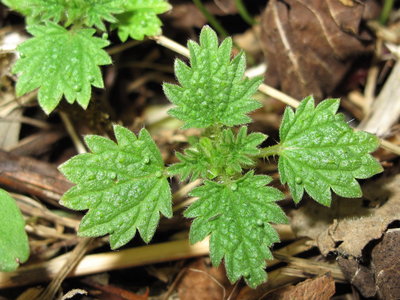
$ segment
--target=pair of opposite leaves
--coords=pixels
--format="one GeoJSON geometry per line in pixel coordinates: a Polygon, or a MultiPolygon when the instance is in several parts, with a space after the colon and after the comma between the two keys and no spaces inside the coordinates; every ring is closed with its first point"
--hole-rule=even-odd
{"type": "MultiPolygon", "coordinates": [[[[86,236],[98,236],[109,234],[111,247],[116,249],[130,241],[138,230],[144,241],[149,242],[155,231],[161,214],[172,217],[171,193],[167,178],[173,173],[183,177],[204,176],[212,165],[206,163],[211,151],[202,151],[198,144],[193,145],[196,151],[179,155],[181,162],[166,169],[157,147],[145,129],[137,136],[122,126],[114,126],[117,143],[99,136],[88,136],[84,138],[92,153],[78,155],[59,167],[65,176],[76,185],[63,196],[62,203],[69,208],[80,210],[89,209],[80,226],[80,234],[86,236]],[[189,156],[196,152],[198,162],[204,158],[205,164],[199,167],[189,156]]],[[[361,189],[355,178],[366,178],[382,171],[380,164],[369,154],[378,147],[378,139],[371,134],[353,131],[338,112],[339,99],[327,99],[315,107],[312,97],[304,99],[297,110],[286,109],[280,129],[279,160],[278,164],[282,184],[287,183],[295,202],[299,202],[305,190],[314,199],[324,205],[329,205],[331,200],[331,189],[343,197],[361,197],[361,189]]],[[[286,216],[275,202],[284,198],[277,189],[266,186],[272,178],[250,172],[223,182],[208,180],[189,194],[200,198],[186,210],[185,216],[195,218],[190,231],[190,242],[196,242],[210,235],[210,254],[212,262],[217,265],[224,259],[228,277],[233,282],[243,276],[250,286],[254,287],[266,280],[265,260],[272,258],[269,247],[280,239],[270,223],[287,223],[286,216]]],[[[245,59],[242,53],[231,60],[232,41],[228,38],[219,45],[217,35],[208,27],[204,27],[200,35],[200,44],[189,41],[190,57],[190,67],[178,59],[175,64],[175,70],[180,86],[164,84],[164,90],[168,98],[177,106],[170,113],[184,122],[184,127],[207,128],[211,126],[234,126],[249,122],[248,113],[261,105],[251,98],[260,83],[260,78],[244,79],[245,59]]],[[[225,160],[237,175],[260,155],[259,145],[265,138],[253,133],[249,135],[243,126],[236,135],[229,128],[224,131],[227,138],[223,141],[214,141],[217,148],[235,149],[235,155],[225,160]]]]}

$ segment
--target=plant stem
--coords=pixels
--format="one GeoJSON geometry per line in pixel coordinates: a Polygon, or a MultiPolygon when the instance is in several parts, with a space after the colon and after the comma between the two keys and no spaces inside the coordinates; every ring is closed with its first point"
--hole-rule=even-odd
{"type": "Polygon", "coordinates": [[[251,16],[244,5],[242,0],[235,0],[235,2],[236,8],[237,8],[240,15],[243,19],[245,21],[250,25],[252,25],[256,24],[256,21],[251,16]]]}
{"type": "Polygon", "coordinates": [[[255,157],[265,158],[271,156],[279,155],[279,154],[281,150],[281,145],[279,144],[277,144],[275,145],[260,149],[260,153],[255,157]]]}
{"type": "Polygon", "coordinates": [[[383,25],[385,25],[386,24],[389,17],[390,13],[392,10],[394,4],[394,0],[385,0],[384,3],[384,5],[379,18],[379,22],[383,25]]]}
{"type": "Polygon", "coordinates": [[[207,9],[204,5],[201,0],[193,0],[193,1],[197,8],[201,11],[208,21],[215,29],[219,34],[220,36],[224,38],[228,36],[228,34],[221,24],[219,22],[207,9]]]}

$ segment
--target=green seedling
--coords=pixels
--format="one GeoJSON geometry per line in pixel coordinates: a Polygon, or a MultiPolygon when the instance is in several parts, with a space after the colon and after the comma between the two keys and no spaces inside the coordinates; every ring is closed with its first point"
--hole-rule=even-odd
{"type": "Polygon", "coordinates": [[[107,28],[105,22],[111,23],[111,28],[118,30],[118,35],[123,42],[130,38],[141,40],[146,36],[160,35],[162,23],[157,15],[169,10],[171,7],[166,0],[1,0],[5,5],[25,16],[28,25],[27,30],[33,37],[17,47],[20,57],[12,71],[20,76],[16,86],[16,96],[21,96],[34,90],[38,89],[38,101],[43,110],[48,114],[54,110],[64,96],[69,103],[78,102],[85,110],[88,106],[91,95],[92,86],[100,88],[104,87],[100,66],[111,64],[111,57],[102,49],[110,44],[107,38],[107,28]]]}
{"type": "Polygon", "coordinates": [[[114,131],[117,143],[99,136],[86,136],[85,141],[92,153],[78,155],[59,167],[61,172],[76,185],[62,197],[62,204],[72,209],[89,210],[80,225],[79,235],[95,237],[110,234],[110,246],[115,249],[129,242],[138,230],[144,242],[149,242],[154,234],[161,214],[171,218],[171,193],[167,178],[176,175],[183,180],[203,179],[203,184],[191,191],[189,195],[198,198],[184,213],[187,218],[194,218],[190,231],[190,242],[195,243],[210,235],[210,255],[212,263],[217,266],[224,260],[228,277],[232,283],[243,277],[247,284],[253,288],[267,280],[266,260],[272,258],[270,247],[280,239],[272,224],[288,223],[288,218],[276,202],[285,197],[278,189],[267,185],[273,180],[270,176],[256,174],[252,169],[260,158],[279,156],[278,164],[281,182],[288,185],[294,201],[298,203],[306,192],[312,198],[323,205],[330,206],[332,191],[343,197],[361,197],[361,189],[356,179],[367,178],[382,171],[380,164],[370,155],[378,146],[378,139],[369,133],[353,131],[338,112],[339,99],[326,99],[316,106],[312,97],[305,98],[295,112],[288,107],[285,111],[280,129],[280,144],[265,148],[259,147],[267,137],[260,133],[249,133],[246,126],[251,120],[247,114],[261,106],[253,97],[263,78],[248,79],[244,77],[245,66],[245,56],[243,52],[231,59],[232,41],[229,37],[219,45],[215,32],[206,25],[200,33],[200,43],[189,41],[190,65],[176,59],[175,72],[180,85],[164,84],[165,95],[176,105],[169,113],[183,122],[183,128],[203,128],[203,135],[190,138],[190,146],[182,153],[177,153],[178,163],[168,167],[164,165],[159,151],[145,128],[140,132],[138,137],[127,129],[116,124],[114,131]]]}

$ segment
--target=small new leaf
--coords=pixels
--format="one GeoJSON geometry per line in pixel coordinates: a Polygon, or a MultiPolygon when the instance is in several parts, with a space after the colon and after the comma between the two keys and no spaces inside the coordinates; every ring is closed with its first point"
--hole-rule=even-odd
{"type": "Polygon", "coordinates": [[[123,246],[133,238],[137,229],[145,242],[149,242],[154,234],[160,217],[160,212],[167,217],[172,217],[171,196],[169,184],[164,174],[164,164],[160,152],[147,131],[143,129],[137,137],[125,127],[115,126],[114,131],[118,144],[108,139],[98,136],[91,135],[85,137],[85,141],[92,153],[81,154],[74,157],[59,167],[61,171],[71,182],[77,184],[64,194],[61,200],[62,204],[69,208],[79,210],[90,209],[82,220],[78,231],[81,236],[101,236],[110,233],[110,244],[113,249],[123,246]]]}
{"type": "Polygon", "coordinates": [[[85,109],[88,105],[91,95],[91,85],[102,88],[103,82],[100,66],[112,63],[110,57],[103,49],[110,42],[93,36],[95,29],[82,29],[69,31],[62,27],[50,22],[47,26],[37,25],[29,26],[28,30],[34,37],[18,46],[21,57],[14,66],[13,72],[20,74],[16,87],[17,96],[22,95],[39,88],[38,99],[40,105],[46,113],[50,113],[59,103],[63,95],[70,104],[76,101],[85,109]]]}
{"type": "Polygon", "coordinates": [[[254,160],[251,158],[259,153],[258,146],[265,140],[266,136],[260,133],[255,133],[247,134],[247,127],[241,127],[236,137],[232,129],[224,129],[221,134],[213,139],[206,137],[201,138],[196,144],[185,150],[184,155],[179,153],[176,154],[180,162],[169,167],[168,171],[175,175],[179,174],[182,180],[190,179],[192,181],[200,177],[211,179],[224,174],[229,176],[243,172],[241,168],[249,167],[254,165],[254,160]]]}
{"type": "Polygon", "coordinates": [[[171,9],[170,4],[164,0],[130,0],[125,6],[124,10],[125,12],[117,16],[118,22],[113,27],[118,27],[118,37],[124,42],[130,37],[137,40],[142,40],[146,36],[152,36],[160,34],[162,22],[157,15],[165,12],[171,9]]]}
{"type": "Polygon", "coordinates": [[[8,272],[17,269],[19,265],[28,259],[30,250],[29,249],[28,237],[24,229],[25,225],[25,222],[21,213],[14,199],[4,190],[0,189],[0,204],[1,208],[0,213],[0,271],[4,271],[8,272]]]}
{"type": "Polygon", "coordinates": [[[175,73],[181,86],[166,83],[163,85],[164,91],[169,100],[177,106],[169,111],[171,115],[185,122],[184,128],[204,128],[216,125],[234,126],[247,123],[252,121],[246,114],[260,107],[260,103],[251,98],[262,81],[260,77],[250,79],[244,78],[244,74],[246,65],[244,53],[239,54],[231,60],[232,40],[227,37],[218,47],[218,39],[216,34],[210,27],[204,26],[200,35],[200,44],[190,41],[188,45],[190,52],[190,67],[180,60],[175,61],[175,73]]]}
{"type": "Polygon", "coordinates": [[[301,102],[295,113],[289,107],[285,111],[280,129],[279,171],[282,184],[288,183],[294,201],[298,203],[301,199],[305,190],[313,199],[324,205],[329,206],[331,202],[331,189],[338,195],[351,198],[360,197],[362,193],[356,178],[361,179],[367,178],[382,171],[381,165],[369,154],[378,148],[379,142],[378,138],[371,134],[365,132],[355,131],[345,122],[343,114],[336,114],[340,103],[339,99],[328,99],[323,101],[315,108],[313,97],[308,97],[301,102]]]}
{"type": "Polygon", "coordinates": [[[252,171],[232,183],[219,183],[207,180],[204,185],[193,190],[189,195],[199,197],[184,213],[185,217],[195,218],[190,230],[190,243],[195,243],[210,235],[210,255],[213,265],[218,266],[224,257],[225,266],[229,280],[233,283],[243,276],[248,285],[254,288],[266,280],[267,276],[264,270],[266,264],[265,260],[273,258],[269,248],[274,243],[279,241],[279,236],[270,223],[286,223],[287,219],[284,213],[275,201],[283,199],[284,195],[276,188],[265,186],[273,180],[267,176],[255,176],[252,171]]]}

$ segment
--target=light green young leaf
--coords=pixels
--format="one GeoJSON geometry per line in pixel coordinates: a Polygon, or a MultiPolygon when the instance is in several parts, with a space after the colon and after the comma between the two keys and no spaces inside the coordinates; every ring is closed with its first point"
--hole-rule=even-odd
{"type": "Polygon", "coordinates": [[[244,78],[244,74],[246,65],[245,56],[243,52],[231,60],[232,40],[228,37],[218,47],[218,39],[216,34],[210,27],[204,26],[200,35],[200,45],[190,40],[188,44],[190,52],[190,67],[181,61],[176,59],[175,68],[175,74],[181,86],[166,83],[163,85],[164,91],[169,100],[177,106],[169,111],[171,115],[185,122],[184,128],[204,128],[216,125],[234,126],[250,122],[251,120],[246,114],[260,107],[260,103],[251,98],[262,81],[260,77],[250,79],[244,78]]]}
{"type": "Polygon", "coordinates": [[[112,63],[110,57],[103,49],[110,42],[93,36],[95,29],[82,29],[70,31],[56,24],[50,23],[45,26],[39,25],[29,26],[28,31],[35,36],[18,46],[21,57],[14,66],[13,72],[20,74],[16,87],[17,96],[22,95],[39,88],[38,99],[40,105],[46,113],[50,113],[59,103],[63,95],[70,104],[76,101],[85,109],[88,105],[91,95],[91,85],[102,88],[103,82],[100,66],[112,63]]]}
{"type": "Polygon", "coordinates": [[[125,6],[124,13],[117,15],[118,23],[113,26],[118,28],[118,35],[122,42],[124,42],[130,37],[137,40],[142,40],[146,36],[152,36],[160,34],[162,22],[157,15],[165,12],[171,9],[170,4],[164,0],[129,0],[125,6]]]}
{"type": "Polygon", "coordinates": [[[282,184],[288,183],[294,201],[298,203],[301,199],[305,190],[313,199],[324,205],[329,206],[331,202],[331,189],[337,194],[344,197],[361,197],[362,193],[356,178],[361,179],[367,178],[382,171],[381,165],[369,154],[378,148],[379,142],[378,138],[371,134],[365,132],[355,131],[345,122],[343,114],[336,114],[340,103],[339,99],[328,99],[323,101],[315,108],[314,99],[310,96],[303,100],[295,113],[289,107],[285,111],[280,129],[280,149],[278,165],[282,184]]]}
{"type": "Polygon", "coordinates": [[[56,23],[61,22],[66,26],[79,22],[89,27],[95,26],[104,31],[106,30],[103,20],[113,23],[117,21],[113,14],[122,13],[124,10],[124,5],[127,0],[28,0],[3,0],[4,3],[12,9],[24,14],[28,19],[28,23],[42,23],[47,21],[51,21],[56,23]]]}
{"type": "Polygon", "coordinates": [[[64,206],[77,210],[89,209],[88,213],[82,219],[78,233],[82,236],[100,236],[110,233],[110,244],[113,249],[120,247],[129,242],[134,237],[137,229],[145,242],[149,242],[154,234],[160,217],[160,212],[167,217],[172,217],[171,196],[169,184],[164,173],[165,168],[160,152],[147,131],[143,129],[137,137],[127,129],[121,126],[115,126],[114,131],[118,144],[108,139],[94,135],[86,136],[85,141],[92,153],[81,154],[74,157],[59,167],[60,171],[72,182],[77,184],[64,194],[61,201],[64,206]]]}
{"type": "Polygon", "coordinates": [[[75,1],[67,0],[58,0],[66,3],[64,4],[68,9],[64,11],[64,15],[66,20],[66,25],[73,24],[82,20],[84,24],[89,27],[95,26],[101,30],[106,32],[106,28],[103,21],[107,21],[111,23],[117,22],[115,15],[123,12],[126,0],[73,0],[75,1]]]}
{"type": "Polygon", "coordinates": [[[265,260],[273,258],[269,248],[274,243],[279,241],[279,236],[270,223],[286,223],[287,219],[285,214],[275,202],[284,198],[283,194],[275,188],[266,186],[272,179],[267,176],[255,176],[252,171],[232,183],[219,183],[207,180],[204,185],[193,190],[189,195],[199,197],[184,213],[185,217],[195,218],[190,230],[190,243],[195,243],[210,235],[210,255],[213,265],[218,266],[224,257],[225,266],[229,280],[235,283],[242,275],[250,287],[255,287],[265,281],[267,276],[264,270],[266,264],[265,260]]]}
{"type": "Polygon", "coordinates": [[[28,237],[24,229],[25,225],[25,222],[19,209],[14,199],[4,190],[0,189],[0,204],[1,208],[0,213],[0,271],[5,271],[7,272],[12,271],[18,268],[19,264],[24,262],[28,259],[30,250],[29,249],[28,237]]]}
{"type": "Polygon", "coordinates": [[[30,23],[44,21],[52,20],[55,22],[59,22],[63,16],[65,8],[64,5],[65,0],[2,0],[3,3],[13,10],[17,11],[27,17],[30,23]]]}
{"type": "Polygon", "coordinates": [[[169,173],[180,175],[182,181],[190,178],[191,182],[199,177],[211,179],[224,174],[229,176],[234,174],[241,173],[243,167],[249,167],[254,165],[254,160],[251,158],[259,153],[258,146],[265,140],[266,136],[260,133],[255,133],[247,134],[247,127],[241,127],[236,137],[231,128],[223,130],[221,134],[213,139],[206,137],[201,138],[197,143],[186,149],[184,155],[180,153],[176,154],[180,162],[173,165],[168,168],[169,173]]]}

